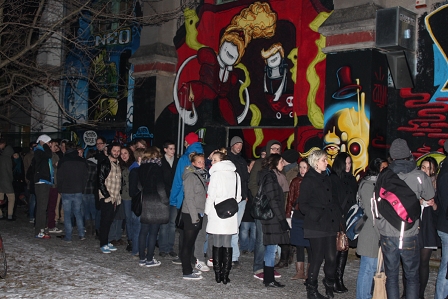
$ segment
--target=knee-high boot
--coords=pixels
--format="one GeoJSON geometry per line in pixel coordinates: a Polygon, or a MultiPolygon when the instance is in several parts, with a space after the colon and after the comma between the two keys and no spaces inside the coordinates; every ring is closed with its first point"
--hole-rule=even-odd
{"type": "Polygon", "coordinates": [[[328,298],[334,298],[334,294],[333,292],[335,281],[334,279],[324,278],[322,282],[325,287],[326,291],[326,294],[328,298]]]}
{"type": "Polygon", "coordinates": [[[221,270],[222,275],[221,277],[223,284],[228,284],[226,283],[230,282],[229,275],[232,265],[232,260],[233,248],[231,247],[224,247],[223,250],[223,257],[222,272],[221,270]]]}
{"type": "Polygon", "coordinates": [[[348,251],[338,251],[336,255],[336,271],[334,288],[334,292],[339,293],[344,293],[348,291],[344,284],[343,279],[344,272],[348,255],[348,251]]]}
{"type": "Polygon", "coordinates": [[[215,279],[217,283],[220,283],[222,280],[221,274],[222,270],[223,254],[223,247],[217,247],[213,246],[212,251],[213,267],[215,274],[215,279]]]}

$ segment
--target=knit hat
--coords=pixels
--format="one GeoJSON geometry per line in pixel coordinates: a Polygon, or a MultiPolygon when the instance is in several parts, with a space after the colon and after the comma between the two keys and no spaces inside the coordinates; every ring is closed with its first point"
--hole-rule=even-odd
{"type": "Polygon", "coordinates": [[[390,157],[395,160],[398,159],[404,159],[410,157],[412,154],[405,140],[400,138],[396,138],[392,143],[390,149],[390,157]]]}
{"type": "Polygon", "coordinates": [[[231,139],[230,144],[231,147],[237,143],[243,143],[242,137],[241,139],[239,136],[235,136],[231,139]]]}
{"type": "Polygon", "coordinates": [[[185,137],[185,141],[190,145],[194,143],[199,141],[199,138],[197,134],[193,132],[188,133],[185,137]]]}
{"type": "Polygon", "coordinates": [[[45,143],[47,143],[51,141],[51,139],[48,135],[44,134],[42,135],[40,135],[37,140],[36,143],[40,143],[38,142],[43,141],[45,143]]]}
{"type": "Polygon", "coordinates": [[[445,152],[448,153],[448,138],[444,143],[443,147],[444,147],[445,152]]]}
{"type": "Polygon", "coordinates": [[[297,162],[298,158],[299,158],[299,154],[296,150],[292,149],[287,149],[282,155],[283,158],[286,162],[291,163],[297,162]]]}

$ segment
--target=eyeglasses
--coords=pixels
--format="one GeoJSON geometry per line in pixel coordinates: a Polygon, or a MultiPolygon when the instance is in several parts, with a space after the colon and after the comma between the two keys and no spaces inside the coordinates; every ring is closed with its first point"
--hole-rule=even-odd
{"type": "Polygon", "coordinates": [[[271,147],[270,149],[273,151],[280,151],[281,147],[271,147]]]}
{"type": "Polygon", "coordinates": [[[98,143],[97,141],[96,145],[101,145],[105,143],[98,143]]]}

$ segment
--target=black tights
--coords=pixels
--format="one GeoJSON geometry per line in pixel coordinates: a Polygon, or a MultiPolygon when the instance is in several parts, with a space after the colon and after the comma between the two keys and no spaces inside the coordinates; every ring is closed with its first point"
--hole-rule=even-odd
{"type": "MultiPolygon", "coordinates": [[[[420,250],[420,256],[419,277],[420,284],[419,293],[419,298],[423,298],[428,281],[429,277],[429,263],[430,259],[433,249],[423,248],[421,249],[420,250]]],[[[406,295],[405,291],[406,289],[406,280],[405,275],[402,275],[403,285],[404,286],[403,290],[403,295],[406,295]]]]}
{"type": "Polygon", "coordinates": [[[297,262],[304,262],[305,260],[305,250],[306,248],[308,259],[308,263],[311,259],[311,249],[310,247],[300,246],[296,246],[297,258],[297,262]]]}
{"type": "Polygon", "coordinates": [[[310,238],[310,245],[312,253],[311,255],[311,259],[309,259],[310,266],[308,272],[308,279],[310,283],[316,283],[318,278],[320,268],[323,261],[325,257],[324,269],[325,277],[332,280],[334,279],[336,270],[336,234],[335,236],[316,238],[310,238]]]}

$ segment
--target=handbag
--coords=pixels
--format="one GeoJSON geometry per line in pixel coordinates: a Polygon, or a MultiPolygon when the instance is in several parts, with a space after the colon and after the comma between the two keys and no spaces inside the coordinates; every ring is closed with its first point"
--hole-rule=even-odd
{"type": "Polygon", "coordinates": [[[273,218],[274,214],[272,210],[269,205],[269,199],[264,193],[263,195],[262,187],[264,183],[265,179],[265,177],[263,177],[256,195],[253,201],[252,209],[251,210],[251,214],[254,219],[265,220],[269,220],[273,218]]]}
{"type": "Polygon", "coordinates": [[[340,230],[341,231],[337,232],[336,239],[336,247],[337,251],[348,251],[349,247],[348,239],[345,233],[342,228],[342,225],[340,225],[340,230]]]}
{"type": "Polygon", "coordinates": [[[374,287],[372,299],[387,299],[386,284],[387,277],[384,272],[380,272],[383,267],[383,257],[381,247],[379,247],[378,258],[377,266],[377,270],[374,276],[374,287]]]}
{"type": "Polygon", "coordinates": [[[141,215],[142,211],[142,191],[139,191],[136,195],[132,197],[131,204],[131,209],[134,214],[138,217],[141,215]]]}
{"type": "Polygon", "coordinates": [[[213,203],[217,214],[219,218],[224,219],[229,218],[235,215],[238,211],[238,204],[236,200],[237,194],[238,178],[236,173],[235,171],[236,178],[235,193],[235,197],[233,198],[229,198],[217,204],[213,203]]]}

